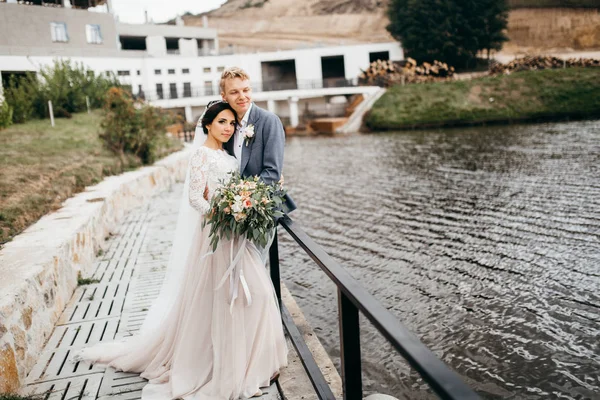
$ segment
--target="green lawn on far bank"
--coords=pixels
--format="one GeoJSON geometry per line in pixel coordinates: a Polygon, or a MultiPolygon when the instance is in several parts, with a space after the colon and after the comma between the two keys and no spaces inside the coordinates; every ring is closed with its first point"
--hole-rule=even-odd
{"type": "Polygon", "coordinates": [[[366,126],[373,130],[408,129],[444,126],[560,119],[600,118],[600,68],[569,68],[564,69],[516,72],[512,74],[474,79],[469,81],[456,81],[398,86],[391,87],[375,104],[365,120],[366,126]]]}
{"type": "MultiPolygon", "coordinates": [[[[49,120],[36,120],[22,124],[14,125],[0,132],[0,247],[45,214],[60,207],[61,202],[88,186],[100,182],[104,176],[117,174],[140,166],[142,162],[132,157],[122,160],[104,148],[98,136],[102,117],[99,110],[92,113],[74,114],[72,119],[56,119],[56,126],[52,128],[49,120]]],[[[162,156],[181,148],[179,141],[166,141],[161,151],[162,156]]]]}

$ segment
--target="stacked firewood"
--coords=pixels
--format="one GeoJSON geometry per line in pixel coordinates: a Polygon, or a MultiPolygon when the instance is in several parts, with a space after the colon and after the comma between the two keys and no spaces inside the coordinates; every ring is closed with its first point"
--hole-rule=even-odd
{"type": "Polygon", "coordinates": [[[454,74],[454,67],[449,66],[445,63],[437,61],[430,63],[425,62],[419,66],[413,58],[409,58],[404,62],[396,62],[379,60],[372,62],[367,70],[363,70],[359,77],[360,84],[370,85],[389,86],[395,84],[418,83],[451,79],[454,74]]]}
{"type": "Polygon", "coordinates": [[[455,73],[454,67],[449,66],[445,63],[437,61],[437,60],[432,64],[425,62],[420,66],[418,66],[415,60],[409,57],[405,66],[404,70],[407,75],[412,75],[420,77],[428,77],[436,79],[443,78],[451,78],[455,73]]]}
{"type": "Polygon", "coordinates": [[[507,74],[512,72],[528,70],[553,69],[575,67],[587,67],[600,66],[600,60],[593,59],[575,58],[565,59],[549,56],[527,56],[525,57],[516,59],[506,64],[497,63],[492,65],[490,68],[490,74],[507,74]]]}
{"type": "Polygon", "coordinates": [[[390,79],[391,76],[398,74],[400,67],[395,63],[389,60],[378,60],[373,62],[372,62],[366,70],[360,70],[362,71],[359,77],[359,81],[363,84],[367,85],[378,84],[385,82],[390,79]]]}

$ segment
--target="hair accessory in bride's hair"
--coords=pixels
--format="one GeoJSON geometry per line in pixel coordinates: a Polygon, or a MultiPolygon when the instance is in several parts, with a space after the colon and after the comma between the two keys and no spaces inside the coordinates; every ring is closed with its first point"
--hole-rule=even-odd
{"type": "Polygon", "coordinates": [[[202,125],[202,121],[205,115],[208,110],[209,109],[216,104],[223,103],[227,103],[223,100],[221,99],[219,100],[213,100],[208,103],[202,114],[198,120],[197,125],[197,126],[201,126],[202,125]]]}

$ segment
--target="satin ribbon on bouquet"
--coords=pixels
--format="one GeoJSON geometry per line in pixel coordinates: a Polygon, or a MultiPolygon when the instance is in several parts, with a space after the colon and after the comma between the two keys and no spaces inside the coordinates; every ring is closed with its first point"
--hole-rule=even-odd
{"type": "Polygon", "coordinates": [[[240,283],[241,283],[248,307],[252,304],[252,300],[249,288],[247,282],[244,277],[242,268],[240,261],[248,243],[247,239],[244,237],[242,241],[235,257],[233,256],[234,250],[234,240],[231,240],[230,253],[230,264],[224,275],[215,290],[220,289],[224,284],[229,276],[230,288],[230,314],[232,314],[234,302],[238,297],[238,291],[240,283]]]}

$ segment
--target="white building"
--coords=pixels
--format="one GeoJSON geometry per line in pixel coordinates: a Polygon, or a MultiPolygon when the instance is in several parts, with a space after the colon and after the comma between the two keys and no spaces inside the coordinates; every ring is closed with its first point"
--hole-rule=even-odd
{"type": "Polygon", "coordinates": [[[87,11],[87,6],[103,5],[105,0],[65,0],[33,0],[38,6],[0,1],[0,72],[5,83],[10,75],[39,70],[59,57],[82,63],[96,72],[117,74],[122,84],[130,86],[133,94],[142,95],[157,106],[185,111],[186,118],[192,122],[199,116],[205,103],[219,96],[218,84],[221,72],[229,66],[241,66],[251,75],[256,100],[262,106],[267,107],[284,119],[292,117],[291,126],[298,124],[296,116],[306,111],[326,108],[331,96],[368,92],[367,88],[356,87],[357,77],[375,59],[402,60],[403,53],[399,43],[382,43],[329,47],[318,47],[274,52],[227,54],[219,51],[217,31],[206,27],[190,27],[178,25],[135,25],[116,22],[112,14],[87,11]]]}

